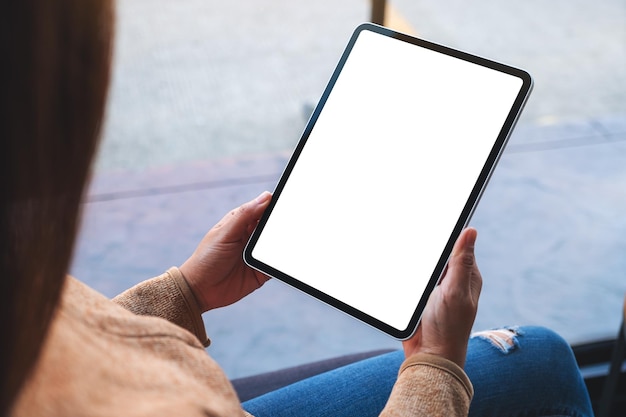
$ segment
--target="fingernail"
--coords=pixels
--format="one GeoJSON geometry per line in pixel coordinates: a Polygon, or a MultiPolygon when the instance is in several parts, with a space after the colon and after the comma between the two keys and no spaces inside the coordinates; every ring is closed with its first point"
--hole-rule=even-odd
{"type": "Polygon", "coordinates": [[[265,191],[259,195],[256,199],[256,203],[258,204],[262,204],[266,202],[270,199],[271,195],[271,193],[267,191],[265,191]]]}

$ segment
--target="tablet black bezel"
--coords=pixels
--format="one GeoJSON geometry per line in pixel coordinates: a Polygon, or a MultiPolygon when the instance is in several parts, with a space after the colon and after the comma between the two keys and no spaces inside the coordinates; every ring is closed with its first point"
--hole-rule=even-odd
{"type": "Polygon", "coordinates": [[[441,278],[454,244],[463,229],[468,223],[487,183],[500,157],[512,130],[532,89],[532,78],[526,71],[474,55],[400,33],[384,27],[369,23],[364,23],[356,28],[347,45],[327,85],[319,102],[311,116],[297,145],[274,191],[272,200],[251,237],[244,251],[244,260],[251,267],[280,280],[349,315],[399,340],[405,340],[415,332],[429,296],[441,278]],[[476,182],[431,276],[424,292],[417,305],[406,329],[397,329],[278,270],[252,257],[253,249],[259,238],[304,147],[358,37],[364,31],[370,31],[469,62],[515,76],[522,80],[522,85],[476,182]]]}

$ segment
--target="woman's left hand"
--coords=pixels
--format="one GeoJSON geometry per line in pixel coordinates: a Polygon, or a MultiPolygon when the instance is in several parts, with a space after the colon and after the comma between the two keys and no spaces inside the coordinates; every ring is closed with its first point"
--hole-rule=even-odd
{"type": "Polygon", "coordinates": [[[477,231],[472,228],[466,228],[459,236],[452,251],[448,265],[441,282],[430,295],[419,326],[415,334],[409,339],[403,342],[404,351],[407,358],[416,353],[427,353],[436,355],[455,362],[459,367],[463,368],[465,363],[468,341],[477,311],[479,298],[482,287],[482,277],[477,265],[474,252],[477,231]]]}
{"type": "Polygon", "coordinates": [[[181,266],[180,270],[191,288],[203,312],[232,304],[262,286],[270,278],[248,266],[243,262],[243,250],[251,234],[271,199],[271,193],[265,191],[257,198],[233,210],[207,233],[189,259],[181,266]]]}

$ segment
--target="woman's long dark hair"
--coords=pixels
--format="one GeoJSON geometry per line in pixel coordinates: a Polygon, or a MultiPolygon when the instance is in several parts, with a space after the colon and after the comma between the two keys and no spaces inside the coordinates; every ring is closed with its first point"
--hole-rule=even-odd
{"type": "Polygon", "coordinates": [[[0,15],[0,415],[8,415],[12,404],[35,364],[57,305],[70,262],[78,226],[79,208],[97,143],[105,106],[110,64],[113,16],[112,0],[9,0],[4,2],[0,15]]]}

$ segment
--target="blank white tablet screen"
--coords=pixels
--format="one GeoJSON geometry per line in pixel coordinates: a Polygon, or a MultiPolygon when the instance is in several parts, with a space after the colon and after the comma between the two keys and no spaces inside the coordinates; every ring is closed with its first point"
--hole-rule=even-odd
{"type": "Polygon", "coordinates": [[[370,31],[365,30],[360,33],[252,252],[254,258],[397,329],[406,328],[428,283],[521,87],[522,79],[370,31]]]}

